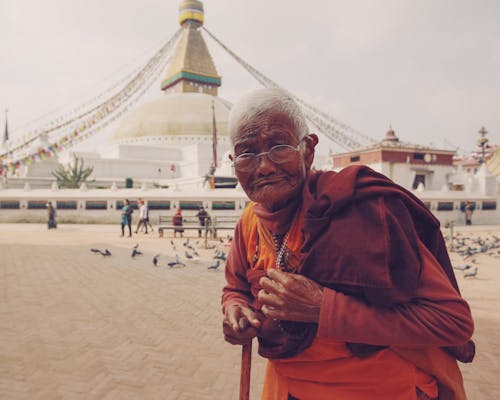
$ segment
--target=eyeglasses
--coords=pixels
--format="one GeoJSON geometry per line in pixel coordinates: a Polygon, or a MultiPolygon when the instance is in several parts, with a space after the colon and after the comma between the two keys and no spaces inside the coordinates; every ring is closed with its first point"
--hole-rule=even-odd
{"type": "Polygon", "coordinates": [[[278,145],[274,146],[268,151],[257,154],[255,153],[242,153],[234,159],[233,165],[237,170],[246,172],[257,168],[259,163],[260,157],[267,154],[267,157],[276,164],[284,164],[290,162],[295,161],[300,148],[300,142],[297,146],[285,145],[278,145]]]}

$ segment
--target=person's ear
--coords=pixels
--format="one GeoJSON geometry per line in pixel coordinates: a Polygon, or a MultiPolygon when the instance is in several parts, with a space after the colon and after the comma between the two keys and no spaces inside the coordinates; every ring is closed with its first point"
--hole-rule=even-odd
{"type": "Polygon", "coordinates": [[[313,163],[315,151],[315,146],[318,144],[319,140],[317,135],[313,133],[308,135],[304,138],[305,143],[304,156],[304,161],[306,165],[307,169],[309,169],[313,163]]]}

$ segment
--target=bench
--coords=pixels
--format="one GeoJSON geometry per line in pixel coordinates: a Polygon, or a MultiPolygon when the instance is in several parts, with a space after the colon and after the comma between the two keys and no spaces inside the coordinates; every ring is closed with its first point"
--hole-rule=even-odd
{"type": "Polygon", "coordinates": [[[240,217],[241,216],[237,216],[231,215],[233,216],[216,216],[212,217],[213,227],[212,225],[213,231],[213,237],[217,239],[217,230],[234,230],[235,227],[240,217]]]}
{"type": "MultiPolygon", "coordinates": [[[[200,224],[198,217],[192,216],[183,217],[183,221],[182,230],[200,230],[204,233],[204,237],[207,238],[211,234],[213,238],[217,238],[217,230],[234,230],[235,227],[240,217],[235,215],[229,216],[210,216],[209,223],[204,226],[200,224]]],[[[163,238],[164,230],[173,230],[181,227],[173,225],[172,216],[161,216],[160,214],[158,228],[159,236],[163,238]]]]}
{"type": "Polygon", "coordinates": [[[207,237],[209,232],[211,229],[210,223],[205,226],[201,225],[198,217],[192,216],[182,217],[183,225],[179,226],[173,224],[173,216],[160,215],[159,217],[158,230],[159,236],[162,237],[164,236],[164,230],[172,230],[173,233],[174,229],[193,230],[200,230],[204,233],[204,237],[207,237]]]}

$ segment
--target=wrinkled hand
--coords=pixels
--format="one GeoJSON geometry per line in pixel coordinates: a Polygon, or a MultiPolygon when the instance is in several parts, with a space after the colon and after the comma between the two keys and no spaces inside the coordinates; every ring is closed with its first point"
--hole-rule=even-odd
{"type": "Polygon", "coordinates": [[[303,322],[319,322],[320,310],[322,299],[323,287],[314,281],[301,275],[281,271],[274,269],[267,270],[267,276],[260,279],[260,284],[262,288],[258,294],[258,301],[263,304],[261,312],[268,317],[283,320],[303,322]]]}
{"type": "Polygon", "coordinates": [[[250,308],[239,305],[229,305],[226,310],[223,322],[223,331],[225,339],[229,343],[237,345],[248,344],[256,336],[261,324],[257,313],[250,308]]]}

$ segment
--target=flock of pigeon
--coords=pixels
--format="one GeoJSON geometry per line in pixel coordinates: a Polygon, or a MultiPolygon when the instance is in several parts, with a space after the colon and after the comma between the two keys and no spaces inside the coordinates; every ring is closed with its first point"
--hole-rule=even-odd
{"type": "MultiPolygon", "coordinates": [[[[199,262],[200,258],[200,254],[198,252],[196,246],[200,245],[199,241],[191,242],[188,237],[182,244],[184,248],[183,251],[186,261],[199,262]]],[[[226,260],[226,253],[215,245],[211,245],[204,248],[214,250],[213,263],[207,266],[207,270],[217,270],[226,260]]],[[[170,240],[172,250],[175,260],[167,262],[166,266],[170,268],[178,268],[185,267],[186,263],[181,260],[176,244],[174,240],[170,240]]],[[[106,248],[104,251],[97,248],[91,248],[90,251],[97,255],[101,255],[104,257],[109,257],[113,254],[106,248]]],[[[139,256],[143,256],[144,254],[139,248],[139,244],[136,244],[131,251],[131,258],[134,259],[139,256]]],[[[152,261],[153,267],[161,267],[160,258],[161,254],[155,254],[152,261]]],[[[232,241],[232,237],[228,235],[228,242],[232,241]]],[[[220,243],[224,243],[224,239],[220,239],[220,243]]]]}
{"type": "MultiPolygon", "coordinates": [[[[463,233],[457,232],[451,241],[450,251],[461,255],[465,263],[462,265],[454,265],[453,268],[462,272],[464,278],[477,278],[479,269],[477,265],[474,265],[477,263],[475,255],[484,254],[490,257],[496,258],[500,258],[500,237],[493,234],[490,234],[484,237],[470,234],[467,235],[463,233]]],[[[447,237],[448,241],[451,238],[447,237]]]]}
{"type": "MultiPolygon", "coordinates": [[[[462,272],[464,278],[477,278],[479,269],[474,255],[483,254],[496,258],[500,258],[500,237],[490,234],[485,237],[470,235],[458,232],[454,236],[450,244],[450,251],[461,255],[464,261],[463,265],[454,265],[453,268],[462,272]]],[[[199,241],[191,242],[189,237],[181,244],[184,248],[182,250],[185,261],[200,262],[200,255],[196,247],[200,245],[199,241]]],[[[217,270],[226,260],[226,253],[215,245],[209,245],[204,248],[214,250],[213,259],[213,263],[207,266],[207,270],[217,270]]],[[[177,248],[176,244],[174,240],[170,240],[171,249],[175,259],[166,263],[166,267],[173,268],[185,267],[186,263],[181,260],[180,252],[177,248]]],[[[90,251],[97,255],[98,253],[104,257],[110,257],[112,254],[109,249],[101,250],[97,248],[91,248],[90,251]]],[[[143,256],[143,252],[139,250],[139,243],[132,247],[131,258],[134,259],[138,256],[143,256]]],[[[156,254],[153,258],[152,263],[154,267],[161,267],[160,254],[156,254]]],[[[229,234],[226,241],[230,242],[232,238],[229,234]]],[[[220,239],[220,243],[224,243],[224,239],[220,239]]],[[[445,238],[449,241],[449,236],[445,238]]]]}

